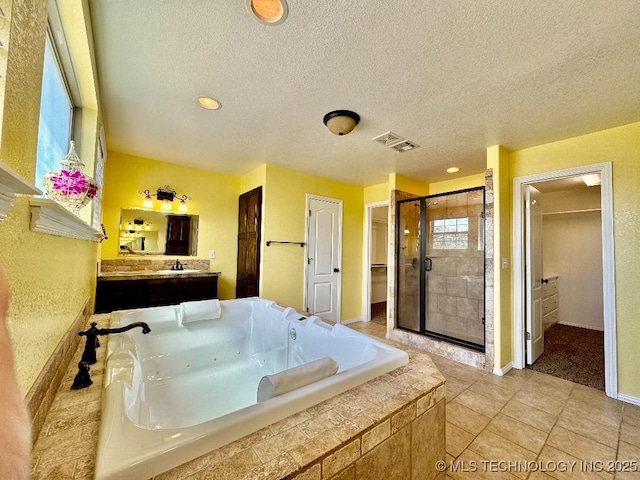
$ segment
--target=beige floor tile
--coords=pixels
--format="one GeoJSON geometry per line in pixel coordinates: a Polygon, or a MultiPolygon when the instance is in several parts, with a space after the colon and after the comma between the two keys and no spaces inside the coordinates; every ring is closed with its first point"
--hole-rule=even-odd
{"type": "Polygon", "coordinates": [[[480,381],[477,381],[469,387],[469,390],[474,391],[483,395],[503,401],[505,404],[513,396],[515,392],[509,389],[504,388],[499,385],[480,381]]]}
{"type": "MultiPolygon", "coordinates": [[[[640,448],[640,427],[637,427],[631,424],[625,423],[624,420],[621,426],[620,437],[620,441],[623,442],[634,445],[640,448]]],[[[640,463],[640,458],[638,460],[640,463]]]]}
{"type": "Polygon", "coordinates": [[[609,405],[621,409],[623,403],[613,398],[607,397],[603,391],[577,384],[575,384],[570,396],[572,398],[586,403],[590,405],[604,406],[609,405]]]}
{"type": "Polygon", "coordinates": [[[616,466],[619,469],[616,474],[616,480],[623,480],[632,479],[636,480],[640,478],[640,447],[621,441],[619,447],[616,466]]]}
{"type": "Polygon", "coordinates": [[[525,393],[528,395],[537,395],[552,399],[563,404],[569,397],[571,390],[570,388],[557,388],[551,385],[531,379],[524,385],[518,393],[525,393]]]}
{"type": "Polygon", "coordinates": [[[623,416],[624,422],[640,428],[640,406],[629,404],[624,404],[623,411],[623,416]]]}
{"type": "Polygon", "coordinates": [[[453,402],[447,403],[446,412],[446,419],[453,424],[474,435],[479,434],[491,420],[491,418],[473,410],[459,403],[453,402]]]}
{"type": "MultiPolygon", "coordinates": [[[[491,461],[518,462],[522,463],[535,461],[537,454],[518,445],[486,429],[478,435],[468,448],[471,451],[491,461]]],[[[528,472],[513,472],[514,475],[520,478],[526,478],[528,472]]]]}
{"type": "Polygon", "coordinates": [[[545,432],[550,432],[554,425],[557,417],[553,415],[527,404],[521,402],[515,399],[511,399],[500,412],[545,432]]]}
{"type": "Polygon", "coordinates": [[[598,479],[613,480],[614,476],[604,472],[586,472],[582,467],[581,460],[565,452],[548,445],[545,445],[538,459],[538,463],[542,468],[546,474],[558,480],[585,480],[598,479]]]}
{"type": "Polygon", "coordinates": [[[529,380],[530,381],[542,383],[550,386],[558,390],[560,390],[564,393],[569,394],[576,384],[575,383],[561,378],[546,374],[534,371],[529,380]]]}
{"type": "Polygon", "coordinates": [[[617,448],[619,433],[619,428],[608,425],[601,424],[594,421],[592,417],[584,414],[584,412],[579,413],[574,409],[565,409],[558,418],[557,425],[578,434],[603,444],[612,448],[617,448]]]}
{"type": "Polygon", "coordinates": [[[479,379],[477,383],[488,383],[497,385],[504,389],[514,393],[518,391],[526,383],[526,379],[521,377],[516,377],[505,375],[506,376],[491,375],[487,375],[479,379]]]}
{"type": "Polygon", "coordinates": [[[456,480],[514,480],[518,478],[507,472],[496,472],[491,470],[489,461],[476,453],[467,449],[451,464],[447,475],[456,480]]]}
{"type": "MultiPolygon", "coordinates": [[[[622,420],[622,410],[621,405],[615,404],[609,404],[597,405],[584,402],[571,397],[566,403],[565,410],[573,413],[576,415],[581,415],[589,418],[598,423],[616,428],[618,428],[622,420]]],[[[617,402],[620,404],[623,402],[617,402]]]]}
{"type": "Polygon", "coordinates": [[[456,397],[453,401],[454,403],[458,403],[463,405],[470,409],[490,417],[495,416],[502,408],[507,403],[493,398],[487,397],[481,394],[471,391],[467,389],[456,397]]]}
{"type": "Polygon", "coordinates": [[[538,454],[545,443],[547,437],[547,433],[517,420],[504,414],[499,413],[489,424],[486,429],[507,439],[526,449],[538,454]]]}
{"type": "Polygon", "coordinates": [[[468,388],[468,384],[462,382],[452,377],[447,377],[445,374],[446,382],[446,399],[448,403],[455,399],[457,396],[468,388]]]}
{"type": "Polygon", "coordinates": [[[599,461],[604,462],[614,461],[616,457],[616,449],[608,447],[591,439],[580,435],[556,425],[552,430],[547,441],[548,445],[565,452],[584,461],[591,462],[599,461]]]}
{"type": "Polygon", "coordinates": [[[531,473],[527,479],[528,480],[551,480],[554,478],[550,476],[543,472],[537,471],[535,471],[531,473]]]}
{"type": "Polygon", "coordinates": [[[560,399],[548,396],[538,392],[527,389],[530,384],[528,382],[523,388],[514,395],[513,399],[539,409],[557,417],[563,409],[565,405],[565,401],[560,399]]]}
{"type": "Polygon", "coordinates": [[[474,435],[463,430],[447,421],[446,426],[446,452],[454,457],[458,457],[467,446],[473,441],[474,435]]]}

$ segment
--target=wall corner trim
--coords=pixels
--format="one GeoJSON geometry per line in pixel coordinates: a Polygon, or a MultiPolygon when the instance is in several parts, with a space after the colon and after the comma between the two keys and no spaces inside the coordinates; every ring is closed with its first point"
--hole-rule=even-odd
{"type": "Polygon", "coordinates": [[[493,372],[492,372],[494,375],[503,376],[510,370],[513,368],[513,362],[508,362],[504,367],[500,368],[498,367],[494,367],[493,372]]]}

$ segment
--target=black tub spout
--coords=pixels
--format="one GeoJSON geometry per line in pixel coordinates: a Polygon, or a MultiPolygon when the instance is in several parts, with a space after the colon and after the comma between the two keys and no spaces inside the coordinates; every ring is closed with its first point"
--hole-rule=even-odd
{"type": "Polygon", "coordinates": [[[141,326],[143,335],[149,333],[151,330],[147,323],[143,322],[136,322],[126,326],[117,328],[111,328],[99,329],[96,322],[92,322],[89,329],[78,333],[79,336],[86,336],[86,342],[81,361],[91,365],[97,363],[96,354],[96,348],[100,346],[98,339],[98,336],[107,335],[113,333],[121,333],[141,326]]]}

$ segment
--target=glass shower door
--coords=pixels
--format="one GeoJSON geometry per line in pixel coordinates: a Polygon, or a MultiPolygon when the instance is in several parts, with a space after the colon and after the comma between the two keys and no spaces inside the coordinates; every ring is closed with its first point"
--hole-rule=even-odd
{"type": "Polygon", "coordinates": [[[484,350],[484,291],[485,287],[484,216],[484,188],[479,188],[398,202],[399,235],[398,244],[398,297],[397,320],[398,327],[463,345],[478,350],[484,350]]]}

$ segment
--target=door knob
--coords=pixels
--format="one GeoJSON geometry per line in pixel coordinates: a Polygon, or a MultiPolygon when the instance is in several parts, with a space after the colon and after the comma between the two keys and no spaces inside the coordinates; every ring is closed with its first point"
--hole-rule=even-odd
{"type": "Polygon", "coordinates": [[[336,267],[337,268],[333,268],[333,272],[336,273],[340,272],[340,269],[336,267]]]}

